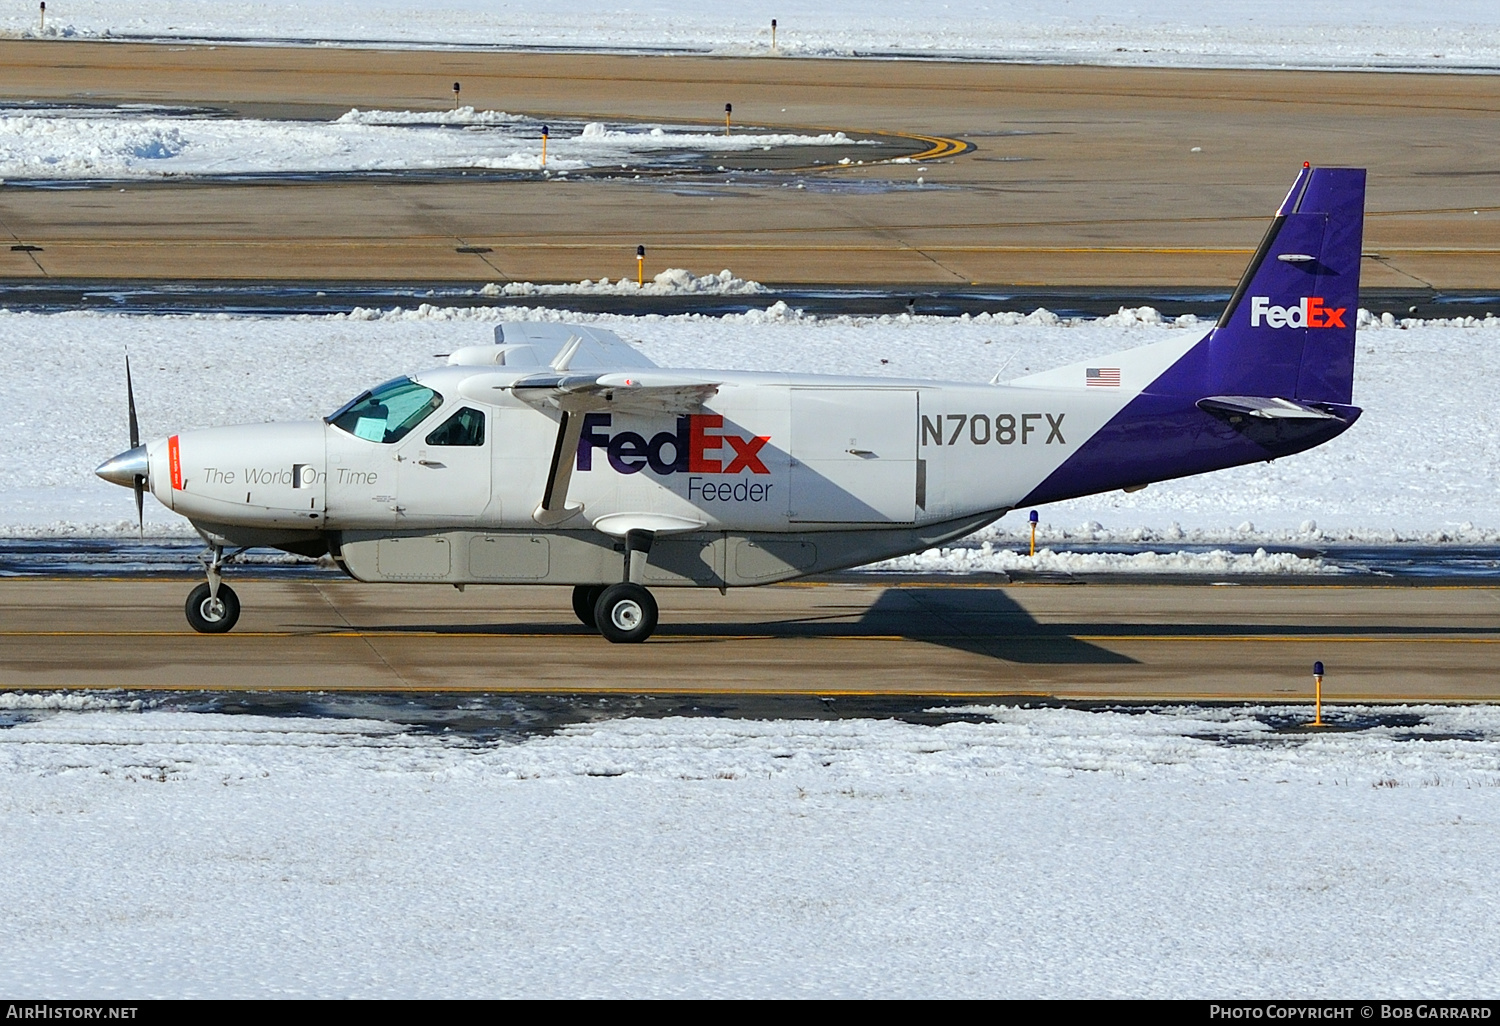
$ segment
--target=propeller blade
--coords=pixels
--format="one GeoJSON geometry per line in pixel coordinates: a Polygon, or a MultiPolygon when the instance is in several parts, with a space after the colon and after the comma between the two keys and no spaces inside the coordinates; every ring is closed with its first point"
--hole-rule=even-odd
{"type": "MultiPolygon", "coordinates": [[[[127,392],[129,423],[129,433],[130,447],[135,448],[140,444],[139,437],[139,428],[128,356],[127,352],[126,358],[127,392]]],[[[140,498],[138,490],[137,495],[139,505],[140,498]]]]}
{"type": "MultiPolygon", "coordinates": [[[[130,446],[132,450],[140,445],[138,417],[133,392],[133,383],[127,350],[125,357],[126,370],[129,434],[130,446]]],[[[137,474],[132,482],[140,535],[144,538],[144,492],[145,478],[137,474]]]]}

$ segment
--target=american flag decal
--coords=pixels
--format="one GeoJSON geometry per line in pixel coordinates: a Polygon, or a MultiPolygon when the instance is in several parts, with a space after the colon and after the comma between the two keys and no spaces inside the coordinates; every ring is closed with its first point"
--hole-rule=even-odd
{"type": "Polygon", "coordinates": [[[1086,386],[1119,387],[1121,383],[1121,373],[1119,368],[1086,368],[1086,386]]]}

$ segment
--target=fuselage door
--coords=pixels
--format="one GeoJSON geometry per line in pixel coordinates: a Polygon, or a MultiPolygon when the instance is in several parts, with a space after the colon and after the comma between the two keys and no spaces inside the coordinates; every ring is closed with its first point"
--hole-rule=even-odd
{"type": "Polygon", "coordinates": [[[846,389],[792,389],[791,394],[791,434],[790,521],[806,523],[911,523],[915,520],[917,468],[917,394],[915,390],[854,388],[846,389]]]}
{"type": "Polygon", "coordinates": [[[445,410],[410,433],[396,448],[397,526],[434,526],[479,518],[491,503],[491,461],[493,412],[467,402],[445,410]]]}

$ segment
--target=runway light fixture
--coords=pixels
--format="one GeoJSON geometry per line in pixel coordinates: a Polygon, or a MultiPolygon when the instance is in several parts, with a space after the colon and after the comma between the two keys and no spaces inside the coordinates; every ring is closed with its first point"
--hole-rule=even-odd
{"type": "Polygon", "coordinates": [[[452,88],[454,99],[454,109],[456,110],[459,105],[459,99],[461,88],[460,82],[456,81],[453,84],[452,88]]]}
{"type": "Polygon", "coordinates": [[[549,134],[549,128],[545,124],[541,126],[541,162],[543,169],[546,165],[547,155],[547,145],[549,134]]]}
{"type": "Polygon", "coordinates": [[[643,265],[645,253],[645,249],[644,245],[638,245],[636,253],[638,268],[638,287],[643,287],[643,265]]]}
{"type": "Polygon", "coordinates": [[[731,127],[732,104],[727,102],[725,105],[725,135],[729,136],[731,127]]]}
{"type": "Polygon", "coordinates": [[[1313,673],[1315,685],[1315,717],[1310,726],[1321,727],[1326,726],[1321,717],[1321,687],[1324,675],[1324,664],[1320,661],[1315,661],[1313,665],[1313,673]]]}
{"type": "Polygon", "coordinates": [[[46,4],[44,0],[40,4],[40,33],[45,35],[45,26],[46,4]]]}
{"type": "Polygon", "coordinates": [[[1036,551],[1036,534],[1039,521],[1039,515],[1037,510],[1031,510],[1029,514],[1029,520],[1031,532],[1030,547],[1030,555],[1034,559],[1036,551]]]}
{"type": "Polygon", "coordinates": [[[771,50],[774,52],[777,48],[776,36],[777,30],[777,19],[773,18],[771,21],[771,50]]]}

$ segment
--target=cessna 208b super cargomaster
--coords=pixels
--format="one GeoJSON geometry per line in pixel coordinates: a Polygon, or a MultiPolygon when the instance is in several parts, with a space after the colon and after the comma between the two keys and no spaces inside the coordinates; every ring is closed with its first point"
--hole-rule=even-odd
{"type": "Polygon", "coordinates": [[[1359,417],[1351,401],[1365,171],[1304,166],[1217,324],[1202,339],[1169,340],[997,385],[932,381],[659,368],[608,330],[555,324],[502,323],[490,344],[457,350],[444,366],[377,385],[321,421],[227,427],[185,432],[139,445],[131,395],[131,449],[100,466],[100,477],[136,489],[138,513],[144,490],[189,519],[208,543],[207,578],[187,600],[187,619],[200,632],[227,632],[238,618],[239,602],[220,572],[236,549],[261,545],[332,559],[352,577],[367,582],[572,585],[575,614],[613,642],[642,641],[656,628],[657,606],[647,586],[723,588],[764,584],[911,553],[969,533],[1013,509],[1281,457],[1335,438],[1359,417]]]}

